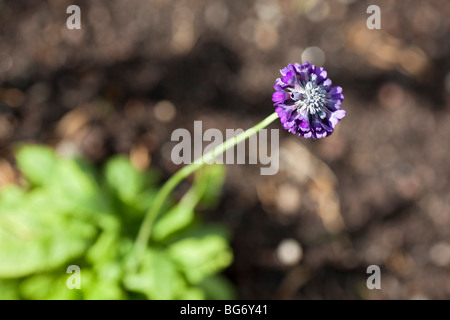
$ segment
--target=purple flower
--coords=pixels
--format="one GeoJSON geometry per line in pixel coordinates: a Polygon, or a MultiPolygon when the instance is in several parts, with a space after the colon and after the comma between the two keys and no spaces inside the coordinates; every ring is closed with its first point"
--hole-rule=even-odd
{"type": "Polygon", "coordinates": [[[332,134],[336,125],[345,115],[345,110],[342,110],[340,106],[344,98],[341,87],[337,86],[332,86],[332,81],[327,78],[327,73],[322,67],[318,68],[308,62],[302,65],[295,63],[294,65],[290,64],[285,68],[280,70],[282,77],[277,79],[274,87],[275,91],[272,97],[276,112],[280,118],[284,128],[293,133],[299,134],[299,137],[312,138],[316,139],[325,137],[332,134]]]}

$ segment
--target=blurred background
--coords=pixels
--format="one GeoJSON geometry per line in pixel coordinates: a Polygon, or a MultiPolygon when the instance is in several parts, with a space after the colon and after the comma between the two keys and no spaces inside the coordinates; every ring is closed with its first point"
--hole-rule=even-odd
{"type": "MultiPolygon", "coordinates": [[[[280,169],[276,176],[259,176],[260,165],[228,165],[224,188],[217,207],[200,212],[203,219],[226,226],[231,232],[232,263],[224,272],[240,299],[450,299],[450,144],[450,1],[421,1],[283,0],[232,1],[218,0],[10,1],[0,0],[0,188],[22,181],[14,155],[15,144],[25,142],[49,145],[60,154],[80,154],[94,166],[101,166],[114,155],[123,155],[141,172],[151,167],[160,172],[163,181],[180,168],[169,159],[174,143],[169,140],[174,129],[185,128],[192,132],[194,120],[203,120],[203,129],[249,128],[273,112],[271,97],[279,70],[289,63],[309,61],[326,69],[334,84],[342,87],[345,98],[342,107],[348,112],[331,137],[315,141],[304,140],[280,129],[280,169]],[[381,9],[381,30],[370,30],[366,27],[367,7],[377,3],[381,9]],[[81,30],[68,30],[66,7],[75,4],[81,7],[81,30]],[[370,264],[381,267],[381,290],[368,290],[366,269],[370,264]]],[[[276,120],[269,128],[282,129],[276,120]]],[[[179,200],[186,188],[174,196],[179,200]]]]}

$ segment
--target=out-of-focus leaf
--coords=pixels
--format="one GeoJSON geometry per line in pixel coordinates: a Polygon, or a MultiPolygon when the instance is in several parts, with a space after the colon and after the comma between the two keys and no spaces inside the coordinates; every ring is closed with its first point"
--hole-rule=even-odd
{"type": "Polygon", "coordinates": [[[183,197],[179,203],[173,207],[159,219],[156,221],[153,231],[153,239],[156,241],[161,241],[173,233],[187,226],[193,221],[194,217],[194,209],[196,205],[200,199],[201,195],[196,189],[194,185],[183,197]]]}
{"type": "Polygon", "coordinates": [[[93,167],[84,161],[79,159],[61,159],[55,167],[55,175],[50,186],[40,189],[41,195],[38,205],[41,208],[43,202],[46,207],[51,200],[51,207],[63,212],[70,214],[75,217],[97,223],[105,222],[104,216],[112,216],[112,208],[106,193],[98,186],[96,175],[93,167]]]}
{"type": "Polygon", "coordinates": [[[218,275],[215,275],[205,278],[197,287],[202,288],[206,295],[207,299],[220,300],[230,300],[236,298],[236,293],[233,286],[227,279],[222,276],[218,275]]]}
{"type": "Polygon", "coordinates": [[[200,200],[201,204],[207,207],[211,207],[217,204],[221,194],[225,180],[226,176],[226,171],[224,166],[219,164],[209,165],[199,172],[196,177],[196,181],[198,184],[198,190],[202,190],[202,194],[200,200]]]}
{"type": "Polygon", "coordinates": [[[155,224],[152,235],[155,241],[162,241],[174,233],[186,227],[193,222],[195,216],[194,214],[194,210],[197,204],[201,202],[206,205],[212,205],[218,200],[223,184],[225,176],[225,171],[223,166],[219,165],[212,165],[204,167],[204,169],[197,173],[193,184],[187,193],[182,198],[179,203],[159,218],[155,224]]]}
{"type": "Polygon", "coordinates": [[[106,281],[115,282],[119,283],[121,281],[123,274],[123,266],[120,260],[111,260],[107,263],[103,264],[99,265],[99,264],[94,265],[93,269],[99,277],[106,281]]]}
{"type": "Polygon", "coordinates": [[[156,299],[186,299],[229,298],[226,287],[220,280],[210,277],[230,264],[232,259],[226,233],[221,229],[202,224],[195,216],[194,210],[197,205],[210,206],[218,200],[225,176],[223,166],[208,166],[198,173],[191,188],[175,207],[170,198],[166,202],[162,211],[166,213],[155,224],[153,239],[158,245],[158,249],[151,247],[146,251],[143,262],[136,273],[126,274],[124,258],[131,252],[141,217],[151,205],[155,196],[157,176],[154,172],[141,172],[135,169],[126,157],[115,157],[107,163],[103,172],[104,177],[99,177],[93,166],[81,159],[68,159],[55,156],[49,147],[27,146],[19,150],[18,165],[33,188],[23,189],[17,186],[9,186],[0,190],[0,299],[124,299],[130,297],[156,299]],[[72,275],[66,273],[67,265],[79,264],[81,268],[81,289],[68,290],[66,281],[72,275]]]}
{"type": "Polygon", "coordinates": [[[23,297],[27,299],[40,300],[58,300],[81,299],[82,295],[81,291],[77,289],[69,289],[67,286],[67,280],[70,274],[66,274],[64,269],[60,269],[62,276],[55,273],[40,274],[29,277],[20,283],[20,291],[23,297]]]}
{"type": "Polygon", "coordinates": [[[142,192],[138,195],[136,197],[134,200],[134,203],[133,203],[136,208],[142,212],[142,215],[150,208],[156,195],[157,190],[153,189],[147,189],[142,192]]]}
{"type": "Polygon", "coordinates": [[[231,250],[226,240],[223,236],[216,234],[210,234],[195,238],[194,237],[182,239],[174,243],[168,247],[168,253],[184,273],[189,281],[189,282],[194,284],[198,283],[208,276],[218,272],[230,265],[233,259],[231,250]]]}
{"type": "Polygon", "coordinates": [[[181,232],[177,233],[177,236],[171,239],[170,243],[173,243],[181,239],[188,238],[202,238],[211,235],[215,235],[223,238],[229,241],[231,235],[228,229],[219,224],[215,224],[209,223],[208,224],[198,222],[200,223],[195,223],[186,229],[181,232]]]}
{"type": "Polygon", "coordinates": [[[85,299],[92,300],[117,300],[126,298],[124,291],[121,287],[120,278],[122,273],[121,270],[121,266],[116,262],[111,262],[93,270],[86,270],[89,272],[86,272],[81,268],[82,280],[82,289],[85,299]],[[83,279],[86,278],[86,281],[83,279]]]}
{"type": "Polygon", "coordinates": [[[119,283],[111,281],[104,281],[99,278],[99,280],[90,286],[88,290],[84,290],[85,293],[84,298],[88,300],[120,300],[125,298],[125,294],[121,288],[119,283]]]}
{"type": "Polygon", "coordinates": [[[155,250],[148,250],[145,255],[140,271],[138,273],[129,275],[125,277],[124,284],[129,290],[139,292],[145,294],[148,299],[160,299],[164,300],[169,299],[176,299],[187,288],[184,280],[174,264],[163,252],[159,252],[155,250]]]}
{"type": "Polygon", "coordinates": [[[20,204],[25,193],[21,188],[15,185],[9,185],[4,188],[0,190],[0,207],[3,208],[15,206],[20,205],[20,204]]]}
{"type": "Polygon", "coordinates": [[[118,248],[119,250],[118,243],[119,242],[118,235],[114,232],[104,231],[98,238],[94,245],[90,247],[86,254],[86,258],[90,263],[95,264],[103,264],[107,262],[115,259],[118,254],[118,248]]]}
{"type": "Polygon", "coordinates": [[[68,197],[74,201],[84,201],[94,196],[98,193],[98,186],[95,180],[94,173],[92,167],[83,161],[71,159],[61,159],[55,169],[55,179],[51,182],[53,183],[52,187],[60,189],[64,196],[68,197]]]}
{"type": "Polygon", "coordinates": [[[110,159],[106,164],[104,172],[107,183],[118,195],[124,202],[132,202],[150,183],[152,179],[150,179],[151,175],[147,173],[139,172],[130,162],[125,156],[117,156],[110,159]]]}
{"type": "Polygon", "coordinates": [[[19,277],[36,272],[45,271],[61,265],[73,258],[81,256],[89,245],[89,241],[96,233],[95,229],[92,225],[73,219],[68,219],[60,215],[52,214],[50,208],[48,214],[34,214],[31,212],[22,210],[9,211],[5,213],[0,210],[0,277],[19,277]]]}
{"type": "Polygon", "coordinates": [[[170,211],[163,215],[163,217],[155,224],[153,232],[153,239],[156,241],[162,241],[168,236],[190,224],[194,218],[194,213],[193,208],[184,205],[180,203],[172,208],[170,211]]]}
{"type": "Polygon", "coordinates": [[[20,298],[18,287],[19,283],[19,281],[15,279],[3,279],[1,280],[0,281],[0,300],[16,300],[20,298]]]}
{"type": "Polygon", "coordinates": [[[101,197],[98,197],[100,191],[97,184],[94,171],[91,165],[81,159],[66,159],[56,156],[51,148],[34,145],[20,147],[17,156],[17,161],[20,169],[32,184],[43,187],[40,191],[45,194],[44,200],[47,204],[52,203],[52,208],[64,209],[84,209],[84,211],[103,212],[108,210],[106,203],[101,197]]]}
{"type": "Polygon", "coordinates": [[[207,298],[204,291],[199,288],[193,287],[191,287],[182,292],[180,296],[179,297],[180,300],[203,300],[207,298]]]}
{"type": "Polygon", "coordinates": [[[47,184],[54,173],[53,171],[57,160],[52,149],[48,147],[35,145],[27,145],[19,148],[16,154],[17,163],[20,170],[31,183],[38,186],[47,184]]]}
{"type": "Polygon", "coordinates": [[[20,288],[21,294],[27,299],[38,299],[51,300],[56,299],[60,300],[77,299],[96,299],[100,300],[117,299],[122,299],[125,297],[117,277],[111,277],[107,269],[103,268],[102,272],[95,272],[91,269],[85,268],[80,268],[80,288],[75,288],[69,289],[67,282],[73,274],[67,273],[64,267],[52,273],[48,273],[38,274],[27,278],[21,283],[20,288]]]}

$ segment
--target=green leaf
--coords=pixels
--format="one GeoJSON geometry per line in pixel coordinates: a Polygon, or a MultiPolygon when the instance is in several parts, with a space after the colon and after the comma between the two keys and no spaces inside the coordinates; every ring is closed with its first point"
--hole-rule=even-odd
{"type": "Polygon", "coordinates": [[[191,187],[191,188],[183,197],[179,203],[173,207],[166,213],[161,216],[155,224],[152,235],[155,241],[161,241],[163,240],[173,233],[182,229],[191,223],[194,219],[194,208],[199,200],[199,194],[196,192],[195,187],[191,187]]]}
{"type": "Polygon", "coordinates": [[[108,161],[105,167],[104,174],[107,182],[110,187],[118,196],[123,202],[132,202],[145,188],[151,181],[151,174],[139,172],[125,156],[115,156],[108,161]]]}
{"type": "Polygon", "coordinates": [[[96,268],[93,270],[86,270],[88,271],[81,269],[82,279],[82,283],[81,287],[85,299],[92,300],[114,300],[125,299],[126,295],[120,283],[122,273],[120,265],[116,262],[112,262],[96,268]]]}
{"type": "Polygon", "coordinates": [[[91,263],[96,265],[97,264],[103,264],[112,260],[118,255],[118,249],[119,251],[118,242],[118,234],[114,232],[103,231],[98,238],[95,244],[91,246],[86,255],[86,259],[91,263]]]}
{"type": "Polygon", "coordinates": [[[4,209],[6,208],[10,208],[15,207],[21,204],[25,193],[22,188],[19,187],[15,185],[8,185],[0,190],[0,207],[4,209]]]}
{"type": "Polygon", "coordinates": [[[201,190],[200,204],[201,204],[207,207],[212,207],[217,205],[221,195],[226,176],[226,171],[224,166],[219,164],[209,165],[200,171],[196,177],[196,181],[198,184],[197,190],[201,190]]]}
{"type": "Polygon", "coordinates": [[[81,299],[82,295],[81,291],[77,289],[69,289],[67,286],[67,280],[70,275],[65,273],[65,270],[61,269],[60,271],[63,276],[57,273],[47,273],[35,275],[27,278],[20,284],[20,292],[25,299],[38,300],[70,300],[81,299]]]}
{"type": "Polygon", "coordinates": [[[158,242],[162,241],[169,236],[175,232],[183,228],[188,225],[193,221],[194,217],[194,213],[193,208],[181,205],[177,205],[170,210],[170,211],[163,215],[161,219],[155,224],[153,232],[153,239],[158,242]]]}
{"type": "Polygon", "coordinates": [[[215,235],[224,238],[228,243],[231,238],[231,235],[228,229],[223,226],[219,224],[207,223],[209,224],[199,222],[195,223],[188,228],[184,229],[183,231],[178,233],[176,237],[172,238],[170,243],[174,243],[185,238],[202,238],[211,235],[215,235]]]}
{"type": "Polygon", "coordinates": [[[148,299],[160,299],[164,300],[169,299],[177,299],[186,289],[186,285],[185,281],[181,275],[177,270],[175,265],[164,252],[153,250],[148,250],[145,256],[139,272],[125,277],[124,282],[125,285],[129,290],[144,293],[148,299]]]}
{"type": "Polygon", "coordinates": [[[228,236],[224,229],[202,224],[196,217],[195,209],[199,204],[205,207],[214,205],[219,200],[225,177],[224,167],[219,165],[207,166],[197,173],[193,185],[178,203],[169,209],[172,200],[168,199],[160,219],[156,221],[152,240],[160,241],[158,249],[151,247],[147,250],[139,270],[127,275],[122,259],[129,255],[141,216],[151,205],[155,195],[157,176],[153,171],[141,172],[135,169],[126,157],[118,156],[108,161],[100,178],[94,167],[82,159],[69,159],[57,157],[51,148],[38,146],[24,146],[17,152],[17,164],[33,188],[27,190],[13,185],[0,190],[0,298],[55,299],[117,299],[146,297],[150,299],[184,299],[227,298],[232,296],[225,280],[215,275],[232,262],[232,254],[228,242],[228,236]],[[81,268],[81,289],[68,290],[66,282],[69,276],[65,268],[72,264],[79,264],[81,268]]]}
{"type": "Polygon", "coordinates": [[[229,266],[232,262],[233,256],[230,248],[228,245],[226,238],[218,234],[208,234],[198,237],[184,238],[174,243],[167,248],[170,257],[175,261],[186,276],[189,282],[195,284],[200,282],[206,277],[220,271],[229,266]]]}
{"type": "Polygon", "coordinates": [[[105,281],[100,279],[90,286],[89,289],[84,291],[85,295],[85,299],[90,300],[118,300],[125,299],[125,294],[121,288],[119,283],[110,281],[105,281]]]}
{"type": "Polygon", "coordinates": [[[182,292],[180,296],[179,297],[180,300],[205,300],[206,298],[205,292],[199,288],[193,287],[191,287],[182,292]]]}
{"type": "Polygon", "coordinates": [[[176,205],[166,213],[162,214],[155,224],[152,234],[153,239],[156,241],[162,241],[174,233],[183,229],[193,222],[195,217],[194,210],[196,206],[200,203],[207,205],[213,205],[219,199],[225,176],[225,171],[223,166],[219,165],[210,165],[197,173],[193,184],[186,194],[182,198],[178,204],[176,205]]]}
{"type": "Polygon", "coordinates": [[[72,259],[81,256],[89,245],[90,241],[96,234],[96,229],[91,225],[78,220],[69,218],[51,211],[50,207],[46,213],[35,214],[25,207],[19,209],[4,211],[0,210],[0,277],[18,277],[27,275],[36,272],[45,271],[62,265],[72,259]]]}
{"type": "Polygon", "coordinates": [[[57,161],[53,150],[49,147],[34,145],[27,145],[19,148],[16,154],[17,163],[20,170],[31,183],[38,186],[48,184],[53,174],[53,170],[57,161]]]}
{"type": "Polygon", "coordinates": [[[236,294],[235,290],[233,286],[225,277],[218,275],[214,275],[206,278],[197,286],[205,292],[207,299],[220,300],[231,300],[236,298],[236,294]]]}
{"type": "Polygon", "coordinates": [[[55,168],[55,175],[51,184],[40,190],[42,194],[40,203],[45,203],[46,208],[50,202],[51,207],[59,211],[68,213],[78,218],[83,219],[92,223],[100,224],[104,220],[106,216],[112,216],[113,209],[108,197],[108,193],[101,189],[97,181],[96,173],[93,167],[82,159],[60,159],[55,168]]]}
{"type": "Polygon", "coordinates": [[[93,169],[89,164],[79,159],[61,159],[55,169],[55,178],[52,182],[52,188],[55,188],[61,191],[61,195],[72,200],[72,202],[85,201],[97,195],[98,191],[98,187],[93,169]]]}
{"type": "Polygon", "coordinates": [[[1,279],[0,282],[0,300],[18,300],[20,297],[18,288],[19,282],[18,280],[12,279],[1,279]]]}

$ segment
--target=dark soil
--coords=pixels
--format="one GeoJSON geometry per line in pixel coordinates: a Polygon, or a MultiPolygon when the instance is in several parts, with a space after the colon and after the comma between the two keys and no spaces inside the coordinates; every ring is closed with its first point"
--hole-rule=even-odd
{"type": "MultiPolygon", "coordinates": [[[[227,182],[220,206],[214,212],[204,212],[205,218],[224,223],[233,231],[234,263],[226,272],[242,299],[450,299],[450,155],[449,151],[450,121],[450,2],[443,0],[429,1],[381,1],[381,30],[368,30],[366,8],[373,2],[344,0],[316,1],[135,0],[129,1],[0,1],[0,186],[14,180],[12,149],[15,143],[25,141],[50,144],[62,152],[77,150],[98,165],[114,153],[129,154],[137,167],[159,167],[166,178],[179,168],[170,161],[171,132],[177,128],[192,130],[194,120],[203,120],[203,129],[249,128],[273,112],[271,97],[274,80],[285,65],[307,59],[325,67],[334,84],[342,86],[345,97],[343,107],[348,113],[331,137],[315,141],[304,140],[280,129],[280,170],[276,176],[260,176],[259,165],[227,165],[227,182]],[[294,239],[302,249],[303,255],[291,264],[279,257],[280,245],[286,239],[294,239]],[[82,30],[68,30],[66,9],[71,3],[81,6],[82,30]],[[368,265],[378,265],[381,269],[381,290],[367,290],[368,265]]],[[[269,128],[281,129],[278,120],[269,128]]]]}

